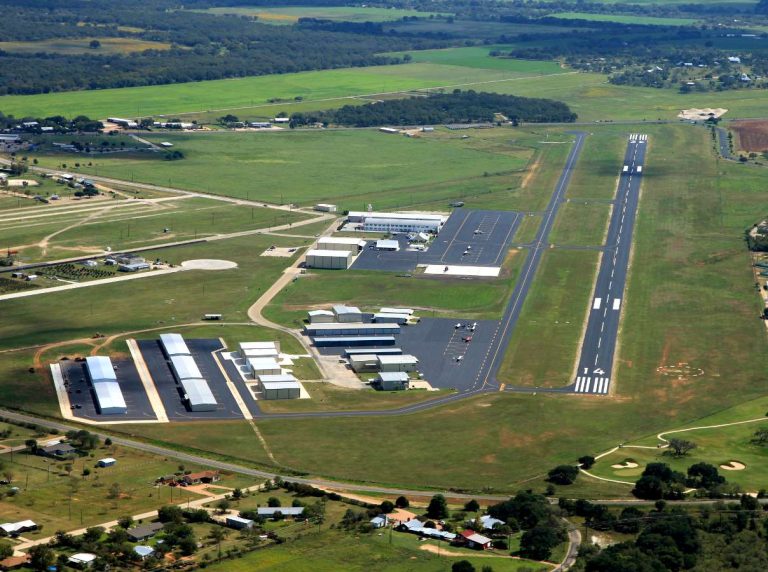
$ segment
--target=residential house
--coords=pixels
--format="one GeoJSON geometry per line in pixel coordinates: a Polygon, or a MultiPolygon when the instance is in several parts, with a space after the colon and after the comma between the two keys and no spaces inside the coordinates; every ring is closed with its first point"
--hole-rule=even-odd
{"type": "Polygon", "coordinates": [[[127,530],[127,535],[132,542],[139,542],[144,541],[152,537],[163,529],[164,525],[160,522],[151,522],[153,523],[143,524],[127,530]]]}
{"type": "Polygon", "coordinates": [[[215,483],[220,480],[220,473],[217,471],[209,471],[211,470],[184,475],[180,480],[188,485],[206,484],[215,483]]]}

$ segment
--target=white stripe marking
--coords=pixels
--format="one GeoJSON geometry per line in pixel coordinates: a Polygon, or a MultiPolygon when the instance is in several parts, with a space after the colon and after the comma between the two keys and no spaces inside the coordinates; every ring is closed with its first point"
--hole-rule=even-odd
{"type": "Polygon", "coordinates": [[[619,310],[621,302],[621,299],[619,298],[615,298],[613,301],[613,310],[619,310]]]}
{"type": "Polygon", "coordinates": [[[601,303],[601,298],[595,298],[593,305],[593,309],[600,309],[601,303]]]}

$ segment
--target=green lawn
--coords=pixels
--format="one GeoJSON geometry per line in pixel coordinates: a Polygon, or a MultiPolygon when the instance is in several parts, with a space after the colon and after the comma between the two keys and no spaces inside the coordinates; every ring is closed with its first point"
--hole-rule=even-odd
{"type": "Polygon", "coordinates": [[[698,20],[690,18],[656,17],[633,15],[609,14],[599,14],[580,12],[557,12],[547,16],[564,19],[573,19],[586,20],[600,22],[615,22],[625,24],[665,26],[689,26],[695,24],[698,20]]]}
{"type": "Polygon", "coordinates": [[[582,201],[573,200],[561,206],[554,226],[550,235],[550,242],[558,246],[599,246],[603,244],[611,209],[611,205],[603,203],[586,203],[582,201]]]}
{"type": "MultiPolygon", "coordinates": [[[[444,210],[451,200],[470,194],[509,188],[511,176],[525,168],[532,154],[530,137],[523,133],[519,134],[520,144],[507,141],[512,132],[500,129],[465,140],[443,134],[434,137],[410,138],[388,135],[374,130],[294,131],[279,133],[223,133],[150,136],[151,140],[170,141],[186,155],[182,161],[160,161],[139,157],[96,158],[91,167],[81,167],[80,172],[100,174],[120,178],[283,204],[294,203],[309,207],[317,202],[334,202],[340,209],[365,210],[370,203],[377,209],[404,207],[439,202],[444,210]]],[[[62,156],[38,156],[41,165],[53,167],[61,162],[62,156]]]]}
{"type": "MultiPolygon", "coordinates": [[[[476,47],[466,47],[415,51],[407,52],[412,58],[412,62],[457,66],[469,68],[495,69],[531,75],[539,75],[558,74],[563,72],[563,68],[556,62],[493,57],[488,53],[498,47],[476,47]]],[[[504,45],[497,48],[503,49],[504,45]]]]}
{"type": "Polygon", "coordinates": [[[360,6],[292,6],[260,7],[223,7],[211,8],[203,11],[215,14],[231,14],[256,17],[260,23],[289,25],[296,23],[299,18],[314,18],[326,20],[356,22],[383,22],[397,20],[406,17],[418,17],[427,18],[435,13],[414,10],[360,6]]]}

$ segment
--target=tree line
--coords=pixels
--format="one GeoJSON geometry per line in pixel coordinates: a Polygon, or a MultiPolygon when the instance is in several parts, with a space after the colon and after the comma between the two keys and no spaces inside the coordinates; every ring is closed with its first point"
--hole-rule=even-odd
{"type": "Polygon", "coordinates": [[[386,125],[422,125],[450,123],[492,122],[498,120],[500,114],[514,124],[521,122],[573,122],[577,117],[565,103],[549,99],[520,97],[493,93],[455,90],[451,93],[384,101],[357,106],[345,106],[340,109],[316,112],[296,113],[291,116],[290,127],[297,127],[319,123],[326,125],[340,125],[356,127],[364,127],[386,125]]]}

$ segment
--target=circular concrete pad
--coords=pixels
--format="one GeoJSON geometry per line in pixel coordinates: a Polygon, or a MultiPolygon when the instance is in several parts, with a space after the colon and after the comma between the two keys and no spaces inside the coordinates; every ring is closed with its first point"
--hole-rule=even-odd
{"type": "Polygon", "coordinates": [[[725,464],[721,464],[719,468],[730,471],[737,471],[746,469],[746,465],[738,461],[732,460],[725,464]]]}
{"type": "Polygon", "coordinates": [[[237,267],[237,263],[231,261],[215,259],[197,259],[193,260],[188,260],[181,263],[181,266],[185,269],[190,270],[194,269],[199,270],[222,270],[235,268],[237,267]]]}

